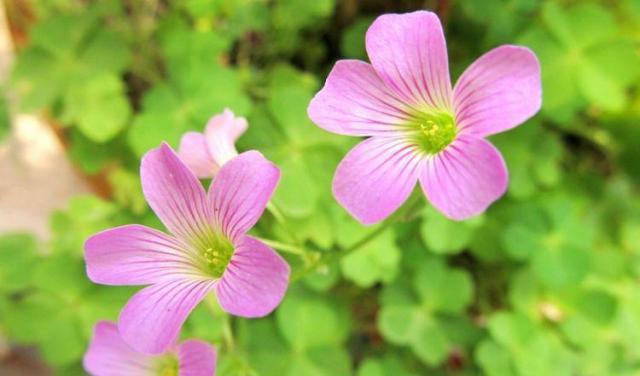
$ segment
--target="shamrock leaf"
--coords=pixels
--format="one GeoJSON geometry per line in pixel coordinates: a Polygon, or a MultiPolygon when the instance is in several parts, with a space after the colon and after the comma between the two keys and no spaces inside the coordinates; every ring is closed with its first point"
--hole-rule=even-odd
{"type": "Polygon", "coordinates": [[[397,274],[400,261],[400,251],[395,243],[393,234],[389,232],[385,233],[360,248],[356,251],[344,257],[340,261],[341,269],[344,276],[354,282],[359,286],[364,288],[372,286],[375,282],[382,282],[387,283],[392,281],[397,274]]]}
{"type": "Polygon", "coordinates": [[[357,376],[415,376],[419,374],[408,370],[408,368],[401,359],[392,355],[388,355],[382,358],[368,358],[363,361],[358,369],[357,376]]]}
{"type": "Polygon", "coordinates": [[[462,9],[469,18],[486,26],[486,31],[483,45],[488,46],[493,46],[503,43],[508,43],[510,36],[518,33],[526,25],[537,8],[538,4],[537,0],[489,0],[481,3],[471,0],[465,0],[460,3],[462,9]]]}
{"type": "Polygon", "coordinates": [[[332,374],[349,375],[351,370],[349,355],[342,346],[346,340],[349,328],[348,324],[349,320],[345,310],[340,306],[325,298],[300,290],[294,290],[289,292],[276,314],[276,323],[269,319],[246,323],[244,336],[251,366],[262,375],[319,375],[332,374]]]}
{"type": "Polygon", "coordinates": [[[525,198],[530,197],[537,193],[540,189],[553,187],[560,183],[562,172],[560,165],[564,150],[561,142],[555,134],[545,131],[539,122],[531,121],[510,131],[491,137],[504,156],[510,173],[509,195],[518,198],[525,198]]]}
{"type": "Polygon", "coordinates": [[[451,254],[460,252],[468,246],[476,230],[483,222],[483,217],[478,217],[465,221],[452,221],[430,206],[426,208],[422,223],[420,228],[423,240],[431,251],[437,254],[451,254]]]}
{"type": "Polygon", "coordinates": [[[68,365],[79,360],[85,351],[94,323],[100,319],[115,319],[120,307],[131,293],[130,289],[98,286],[91,284],[87,278],[83,261],[69,254],[59,254],[41,258],[32,271],[34,290],[10,302],[3,316],[3,322],[7,324],[11,337],[23,343],[38,345],[46,361],[56,366],[68,365]]]}
{"type": "Polygon", "coordinates": [[[593,3],[580,4],[565,10],[553,2],[546,2],[542,11],[543,26],[530,29],[522,38],[521,42],[532,47],[536,52],[542,63],[543,85],[545,89],[543,93],[543,111],[549,116],[567,125],[574,124],[568,121],[578,109],[584,107],[585,103],[591,103],[605,110],[612,111],[620,111],[628,100],[625,92],[628,87],[640,74],[640,55],[634,49],[631,41],[623,37],[611,11],[593,3]]]}
{"type": "Polygon", "coordinates": [[[125,89],[120,79],[114,75],[104,74],[95,77],[88,81],[71,86],[67,92],[65,98],[66,105],[61,119],[67,123],[75,123],[80,131],[93,141],[98,142],[104,142],[113,138],[127,125],[131,112],[128,100],[124,93],[125,89]]]}
{"type": "Polygon", "coordinates": [[[447,267],[441,259],[431,258],[418,269],[413,280],[413,288],[416,293],[415,297],[402,294],[401,290],[406,290],[401,280],[385,289],[383,305],[378,317],[378,327],[382,335],[393,344],[409,346],[420,359],[427,364],[433,366],[440,364],[454,347],[461,344],[462,339],[454,335],[455,331],[447,330],[446,315],[460,312],[470,303],[472,295],[472,286],[470,278],[465,272],[447,267]]]}
{"type": "Polygon", "coordinates": [[[506,250],[513,258],[523,260],[531,258],[531,264],[534,271],[543,283],[549,286],[559,287],[580,282],[588,271],[590,263],[590,256],[588,252],[593,243],[595,226],[592,220],[577,198],[569,200],[562,195],[545,197],[540,206],[532,204],[522,204],[517,213],[524,213],[513,220],[506,227],[502,237],[502,243],[506,250]]]}
{"type": "Polygon", "coordinates": [[[0,290],[8,292],[16,292],[27,287],[32,283],[30,272],[37,260],[36,254],[37,246],[36,241],[33,236],[25,233],[12,233],[0,235],[0,290]]]}
{"type": "Polygon", "coordinates": [[[143,110],[136,115],[127,136],[129,144],[135,153],[140,156],[163,141],[167,142],[176,147],[182,134],[190,130],[202,131],[210,117],[228,107],[233,109],[239,116],[248,112],[250,103],[242,88],[242,84],[238,73],[234,70],[217,65],[205,65],[201,64],[194,64],[191,69],[187,67],[177,67],[171,72],[168,82],[160,82],[145,95],[142,106],[143,110]],[[225,88],[220,90],[214,88],[225,88]]]}
{"type": "Polygon", "coordinates": [[[516,375],[561,374],[572,374],[574,365],[569,350],[553,335],[544,331],[529,319],[516,313],[498,312],[489,319],[489,331],[494,342],[484,345],[475,356],[484,357],[483,366],[492,356],[497,363],[483,367],[489,369],[489,373],[494,375],[497,370],[510,371],[512,365],[516,375]],[[505,353],[509,355],[512,363],[507,360],[505,353]]]}
{"type": "Polygon", "coordinates": [[[118,213],[118,208],[111,203],[101,200],[96,197],[87,195],[74,197],[69,203],[67,209],[54,212],[51,217],[50,223],[52,232],[51,248],[54,253],[66,253],[81,254],[83,251],[83,244],[88,237],[95,233],[116,225],[120,224],[117,217],[118,213]]]}

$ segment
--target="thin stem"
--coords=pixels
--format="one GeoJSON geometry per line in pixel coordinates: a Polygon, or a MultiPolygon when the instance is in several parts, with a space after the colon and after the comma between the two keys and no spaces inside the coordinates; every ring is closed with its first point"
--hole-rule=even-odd
{"type": "Polygon", "coordinates": [[[223,340],[228,353],[232,353],[235,349],[235,345],[234,341],[232,328],[231,323],[231,316],[226,314],[226,318],[222,330],[223,340]]]}
{"type": "Polygon", "coordinates": [[[421,193],[419,194],[413,194],[404,206],[389,217],[377,228],[365,236],[343,251],[339,253],[339,257],[343,257],[357,250],[367,244],[385,231],[391,226],[404,219],[409,214],[418,208],[421,207],[424,202],[424,198],[421,193]]]}
{"type": "Polygon", "coordinates": [[[394,224],[403,219],[411,213],[421,207],[424,202],[424,198],[421,192],[416,191],[402,207],[389,217],[385,221],[372,231],[342,251],[332,253],[326,257],[319,258],[316,262],[310,265],[297,274],[292,277],[292,281],[295,281],[304,277],[321,265],[326,265],[356,251],[370,242],[383,233],[394,224]]]}
{"type": "Polygon", "coordinates": [[[300,242],[295,233],[291,230],[289,226],[287,226],[287,221],[286,217],[283,213],[273,201],[269,201],[267,204],[266,209],[273,215],[277,222],[287,233],[290,238],[296,245],[300,245],[300,242]]]}
{"type": "Polygon", "coordinates": [[[304,249],[300,247],[293,245],[284,243],[274,240],[257,237],[254,237],[270,247],[275,249],[293,254],[300,256],[306,256],[308,252],[304,249]]]}
{"type": "Polygon", "coordinates": [[[215,320],[221,319],[223,320],[222,335],[223,342],[227,353],[231,353],[235,351],[235,346],[233,332],[231,323],[232,317],[221,309],[216,300],[211,295],[205,299],[205,305],[207,309],[212,316],[215,320]]]}
{"type": "Polygon", "coordinates": [[[278,222],[283,223],[287,221],[281,211],[273,201],[269,201],[267,204],[266,208],[274,217],[278,222]]]}

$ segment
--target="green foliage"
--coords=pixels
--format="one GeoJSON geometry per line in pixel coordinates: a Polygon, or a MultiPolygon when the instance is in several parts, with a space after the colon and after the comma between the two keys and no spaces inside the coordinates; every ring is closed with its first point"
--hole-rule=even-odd
{"type": "Polygon", "coordinates": [[[119,76],[128,66],[130,53],[122,33],[116,30],[104,29],[99,8],[95,7],[82,14],[77,13],[53,16],[36,24],[31,32],[32,43],[19,57],[14,70],[13,79],[15,87],[21,95],[21,104],[26,109],[52,108],[66,125],[76,125],[90,139],[97,142],[103,142],[111,139],[126,125],[131,111],[129,102],[125,95],[124,86],[119,76]]]}
{"type": "Polygon", "coordinates": [[[628,100],[626,89],[640,77],[640,58],[633,46],[633,40],[623,33],[620,27],[615,21],[615,16],[606,8],[594,3],[584,3],[565,9],[554,2],[548,1],[541,8],[542,25],[532,28],[522,36],[521,42],[532,47],[538,55],[543,65],[544,107],[545,113],[552,119],[568,127],[574,126],[572,119],[576,112],[588,104],[606,111],[622,111],[628,100]]]}
{"type": "Polygon", "coordinates": [[[131,293],[131,289],[106,287],[93,284],[86,278],[84,263],[79,253],[71,254],[61,250],[54,249],[51,254],[44,255],[38,252],[35,240],[30,236],[22,234],[8,234],[0,237],[0,255],[3,267],[0,271],[0,282],[2,286],[0,293],[0,329],[16,342],[31,345],[37,345],[44,359],[52,365],[61,367],[77,363],[84,353],[91,332],[96,321],[102,319],[115,319],[120,307],[131,293]]]}
{"type": "Polygon", "coordinates": [[[443,259],[430,257],[422,260],[414,274],[412,281],[401,279],[395,284],[385,289],[382,296],[382,306],[378,318],[378,327],[382,335],[391,343],[410,347],[417,356],[428,365],[435,366],[443,362],[454,348],[462,345],[474,336],[474,329],[461,317],[452,316],[462,313],[471,301],[473,285],[469,276],[466,272],[446,266],[443,259]],[[455,331],[447,331],[450,320],[461,321],[454,324],[464,330],[463,338],[458,338],[455,331]]]}
{"type": "Polygon", "coordinates": [[[349,333],[350,319],[344,305],[327,298],[302,289],[291,289],[274,317],[253,321],[245,321],[241,333],[250,363],[259,375],[301,375],[350,374],[351,366],[348,352],[343,346],[349,333]]]}
{"type": "MultiPolygon", "coordinates": [[[[86,277],[82,256],[83,242],[93,233],[128,222],[163,227],[144,202],[138,174],[140,156],[164,140],[176,148],[184,131],[202,131],[209,117],[227,108],[248,119],[249,129],[238,141],[238,150],[258,149],[279,166],[283,175],[271,204],[255,231],[257,235],[291,245],[284,255],[292,266],[292,282],[283,304],[270,316],[255,320],[231,318],[209,298],[193,311],[183,329],[182,338],[200,338],[215,344],[219,351],[218,375],[474,375],[634,375],[640,371],[640,294],[637,283],[640,272],[640,202],[637,189],[640,181],[640,7],[636,0],[606,1],[462,0],[450,3],[445,31],[454,79],[477,57],[500,44],[523,44],[536,51],[543,73],[543,111],[518,128],[490,138],[504,156],[511,177],[507,194],[480,217],[461,222],[451,221],[431,207],[409,208],[393,227],[363,227],[343,210],[331,195],[331,181],[338,162],[358,140],[331,134],[312,125],[306,109],[337,58],[366,59],[364,36],[371,21],[382,12],[405,12],[410,3],[376,2],[360,7],[333,0],[207,0],[128,2],[117,0],[94,2],[36,0],[31,2],[37,19],[28,29],[28,43],[20,49],[10,82],[22,110],[40,110],[57,123],[71,159],[108,200],[89,195],[75,198],[50,216],[51,236],[44,241],[22,233],[0,235],[0,333],[9,343],[33,345],[58,374],[82,374],[80,360],[96,320],[114,319],[133,289],[93,285],[86,277]]],[[[8,133],[8,105],[0,100],[0,139],[8,133]]]]}
{"type": "Polygon", "coordinates": [[[249,106],[248,100],[242,92],[240,79],[236,71],[226,68],[213,65],[183,66],[177,71],[172,72],[168,82],[160,83],[148,92],[143,99],[142,110],[135,118],[127,137],[130,146],[136,155],[140,156],[164,140],[177,147],[180,136],[188,130],[201,130],[208,119],[214,113],[220,112],[226,107],[232,108],[239,114],[248,112],[249,106]],[[225,89],[220,91],[210,92],[211,87],[220,87],[225,89]]]}
{"type": "Polygon", "coordinates": [[[401,251],[396,245],[392,234],[387,232],[360,248],[352,254],[345,256],[341,259],[341,269],[345,278],[364,288],[370,287],[377,282],[390,282],[394,280],[397,275],[401,255],[401,251]]]}

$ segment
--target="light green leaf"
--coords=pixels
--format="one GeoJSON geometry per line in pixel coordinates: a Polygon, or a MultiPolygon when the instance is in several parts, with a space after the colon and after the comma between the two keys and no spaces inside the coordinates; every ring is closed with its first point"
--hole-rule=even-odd
{"type": "Polygon", "coordinates": [[[99,72],[120,73],[127,67],[130,62],[130,51],[127,45],[127,42],[121,34],[107,29],[96,32],[88,45],[80,54],[78,58],[80,59],[83,65],[87,67],[90,71],[98,73],[99,72]]]}
{"type": "Polygon", "coordinates": [[[392,355],[388,355],[382,358],[368,358],[363,361],[358,369],[357,376],[415,376],[418,374],[412,372],[407,369],[408,367],[404,361],[400,358],[392,355]]]}
{"type": "Polygon", "coordinates": [[[594,322],[600,325],[605,325],[611,322],[616,314],[617,306],[617,302],[615,298],[607,292],[599,290],[591,290],[581,294],[578,303],[578,308],[583,315],[594,322]]]}
{"type": "Polygon", "coordinates": [[[335,306],[324,299],[310,296],[302,296],[298,294],[288,295],[277,311],[276,318],[279,330],[293,349],[302,350],[320,346],[340,345],[346,338],[347,326],[346,317],[335,306]]]}
{"type": "Polygon", "coordinates": [[[548,220],[544,212],[538,206],[532,205],[521,205],[519,212],[524,214],[511,223],[507,225],[502,235],[502,244],[509,255],[518,260],[525,260],[542,250],[544,246],[543,241],[549,230],[548,220]]]}
{"type": "Polygon", "coordinates": [[[580,66],[578,73],[578,83],[585,98],[607,110],[615,111],[619,111],[626,105],[626,99],[623,87],[618,86],[615,81],[605,75],[599,70],[597,66],[585,61],[580,66]]]}
{"type": "Polygon", "coordinates": [[[514,350],[520,349],[526,346],[528,342],[538,334],[538,329],[532,321],[524,316],[516,313],[500,312],[495,314],[490,318],[488,328],[492,337],[499,344],[510,350],[514,350]]]}
{"type": "Polygon", "coordinates": [[[511,357],[509,353],[493,341],[489,339],[486,339],[480,343],[476,349],[475,356],[476,361],[488,376],[507,376],[514,375],[514,370],[513,372],[511,357]]]}
{"type": "Polygon", "coordinates": [[[460,252],[469,245],[475,230],[483,223],[483,217],[478,217],[464,221],[454,221],[447,218],[430,206],[426,209],[424,219],[420,228],[423,240],[432,252],[438,254],[451,254],[460,252]]]}
{"type": "Polygon", "coordinates": [[[112,187],[114,200],[123,207],[129,208],[133,213],[140,214],[144,213],[147,207],[146,201],[143,194],[139,176],[136,174],[122,168],[118,168],[110,173],[108,176],[109,181],[112,187]]]}
{"type": "Polygon", "coordinates": [[[416,331],[420,326],[420,320],[419,313],[414,306],[393,305],[395,306],[383,306],[378,316],[378,327],[384,338],[394,344],[405,345],[412,343],[416,335],[416,331]]]}
{"type": "Polygon", "coordinates": [[[172,121],[175,115],[174,113],[159,112],[145,112],[135,117],[127,135],[127,141],[137,156],[141,156],[148,151],[159,146],[164,141],[176,148],[182,135],[186,132],[186,128],[179,123],[172,121]]]}
{"type": "Polygon", "coordinates": [[[113,138],[126,126],[131,114],[131,109],[124,92],[124,87],[118,76],[105,74],[96,76],[84,83],[71,86],[65,97],[65,108],[64,119],[69,122],[76,123],[79,129],[90,139],[97,142],[106,142],[113,138]]]}
{"type": "Polygon", "coordinates": [[[71,363],[80,359],[85,351],[87,339],[83,335],[81,329],[78,324],[76,317],[72,315],[63,314],[58,315],[54,318],[50,318],[55,324],[50,326],[40,344],[41,351],[45,359],[49,362],[55,365],[65,365],[71,363]]]}
{"type": "Polygon", "coordinates": [[[578,249],[565,248],[563,249],[545,248],[536,253],[532,262],[532,266],[535,273],[538,278],[549,287],[563,287],[581,282],[588,272],[590,264],[590,258],[588,252],[578,249]]]}
{"type": "Polygon", "coordinates": [[[303,217],[311,215],[316,207],[319,194],[318,187],[312,176],[310,175],[308,166],[302,155],[292,152],[287,158],[279,159],[275,159],[281,169],[281,179],[277,190],[273,198],[274,202],[288,215],[294,217],[303,217]]]}
{"type": "Polygon", "coordinates": [[[93,234],[106,229],[120,223],[116,221],[117,208],[112,203],[104,201],[94,196],[87,195],[75,196],[70,202],[67,209],[55,212],[51,217],[50,222],[52,231],[51,248],[53,252],[60,253],[70,253],[80,255],[83,251],[83,245],[86,239],[93,234]]]}
{"type": "Polygon", "coordinates": [[[450,344],[446,334],[442,331],[437,323],[427,319],[422,322],[414,340],[411,347],[419,358],[427,364],[434,366],[440,364],[447,357],[450,344]]]}
{"type": "Polygon", "coordinates": [[[14,293],[29,286],[32,282],[32,269],[38,260],[36,254],[37,246],[35,238],[29,234],[25,233],[9,233],[0,236],[0,291],[5,291],[9,293],[14,293]]]}
{"type": "Polygon", "coordinates": [[[393,234],[389,232],[387,232],[370,242],[356,251],[342,258],[340,262],[342,272],[346,278],[351,280],[359,286],[364,288],[372,286],[375,282],[389,282],[393,280],[397,273],[400,260],[400,251],[395,244],[393,234]]]}
{"type": "Polygon", "coordinates": [[[462,312],[471,301],[473,292],[473,284],[471,279],[467,272],[447,267],[441,259],[431,259],[420,267],[414,278],[414,288],[422,300],[423,305],[434,312],[453,313],[462,312]]]}

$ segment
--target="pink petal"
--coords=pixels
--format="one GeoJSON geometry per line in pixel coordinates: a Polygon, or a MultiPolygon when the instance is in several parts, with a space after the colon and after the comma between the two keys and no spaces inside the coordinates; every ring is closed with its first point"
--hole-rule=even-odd
{"type": "Polygon", "coordinates": [[[210,119],[205,130],[205,135],[208,151],[218,167],[218,169],[238,154],[234,144],[240,136],[245,132],[248,126],[246,119],[240,117],[236,117],[230,109],[225,109],[223,113],[215,116],[210,119]]]}
{"type": "Polygon", "coordinates": [[[179,347],[178,353],[179,359],[179,376],[214,376],[215,374],[217,354],[214,347],[205,342],[197,340],[189,340],[182,343],[179,347]]]}
{"type": "Polygon", "coordinates": [[[143,289],[134,295],[121,311],[118,324],[119,330],[125,342],[138,351],[151,354],[160,354],[174,345],[181,328],[186,318],[193,309],[210,291],[216,282],[211,280],[203,280],[186,279],[184,280],[173,280],[152,285],[143,289]]]}
{"type": "Polygon", "coordinates": [[[446,44],[441,24],[436,14],[424,10],[406,14],[388,14],[378,17],[366,32],[366,47],[371,63],[382,79],[402,100],[415,106],[441,109],[446,110],[451,108],[451,89],[446,44]]]}
{"type": "Polygon", "coordinates": [[[244,233],[254,226],[262,214],[279,180],[280,173],[278,168],[257,151],[250,151],[241,154],[224,165],[210,187],[209,197],[214,213],[214,225],[222,230],[229,239],[233,240],[237,236],[244,233]]]}
{"type": "Polygon", "coordinates": [[[454,91],[454,100],[457,122],[462,132],[482,137],[498,133],[517,126],[532,116],[540,109],[542,92],[540,74],[540,65],[537,58],[533,52],[527,48],[515,46],[501,46],[490,51],[482,56],[467,68],[456,84],[454,91]]]}
{"type": "Polygon", "coordinates": [[[183,135],[178,152],[179,157],[190,170],[199,178],[211,178],[214,174],[218,167],[209,153],[204,135],[196,132],[188,132],[183,135]]]}
{"type": "Polygon", "coordinates": [[[85,370],[90,374],[96,376],[135,376],[156,375],[156,366],[157,358],[153,356],[144,354],[137,352],[127,345],[122,339],[115,324],[107,321],[101,321],[96,324],[89,347],[83,358],[83,365],[85,370]]]}
{"type": "Polygon", "coordinates": [[[411,193],[417,181],[420,157],[414,146],[399,138],[382,138],[374,137],[361,142],[351,150],[341,162],[337,168],[333,183],[333,193],[337,200],[346,210],[363,224],[372,224],[383,220],[399,207],[411,193]]]}
{"type": "Polygon", "coordinates": [[[198,243],[198,239],[208,232],[208,222],[211,215],[204,188],[190,170],[184,165],[173,151],[167,144],[163,143],[160,147],[149,151],[143,158],[141,164],[141,178],[143,191],[148,203],[164,224],[174,235],[191,244],[198,243]]]}
{"type": "Polygon", "coordinates": [[[499,151],[486,140],[469,136],[461,135],[441,153],[427,160],[420,176],[421,185],[430,202],[448,217],[455,220],[462,220],[482,213],[490,204],[503,195],[506,190],[508,182],[508,175],[505,163],[499,151]]]}
{"type": "Polygon", "coordinates": [[[93,282],[111,285],[131,285],[150,284],[173,279],[203,276],[195,264],[195,258],[180,241],[157,230],[140,225],[128,225],[107,230],[92,236],[85,243],[85,258],[88,276],[93,282]]]}
{"type": "Polygon", "coordinates": [[[356,136],[385,135],[398,130],[403,124],[408,122],[410,109],[398,99],[379,77],[371,65],[360,61],[352,60],[339,60],[331,71],[322,90],[315,95],[308,107],[308,114],[312,121],[325,130],[335,133],[356,136]]]}
{"type": "Polygon", "coordinates": [[[262,317],[274,310],[283,299],[288,283],[290,272],[289,266],[283,258],[269,247],[254,238],[245,235],[241,237],[236,244],[236,248],[231,260],[224,273],[222,278],[216,286],[216,294],[221,307],[226,311],[232,314],[244,317],[262,317]]]}

